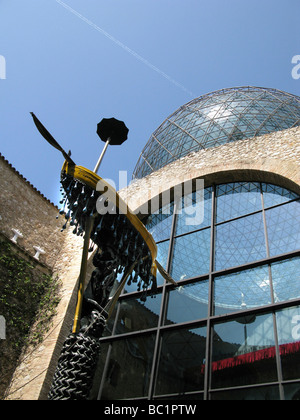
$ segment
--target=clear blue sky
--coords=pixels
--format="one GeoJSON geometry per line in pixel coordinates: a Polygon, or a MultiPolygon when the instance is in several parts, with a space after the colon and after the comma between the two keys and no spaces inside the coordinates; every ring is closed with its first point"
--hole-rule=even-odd
{"type": "Polygon", "coordinates": [[[124,121],[130,130],[128,141],[120,147],[110,147],[99,175],[118,181],[118,170],[127,170],[130,178],[141,151],[153,131],[181,105],[208,92],[228,87],[250,85],[277,88],[300,96],[300,81],[292,78],[292,57],[300,54],[300,33],[299,26],[300,0],[0,0],[0,53],[6,60],[6,80],[0,80],[0,152],[37,188],[56,204],[59,196],[59,175],[63,160],[62,156],[44,141],[35,128],[29,113],[33,111],[66,150],[72,149],[72,156],[77,164],[93,169],[103,146],[96,134],[97,123],[104,117],[115,117],[124,121]]]}

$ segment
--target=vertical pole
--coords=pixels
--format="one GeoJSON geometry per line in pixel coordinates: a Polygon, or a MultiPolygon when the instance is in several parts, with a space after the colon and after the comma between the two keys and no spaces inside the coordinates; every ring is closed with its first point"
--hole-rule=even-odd
{"type": "Polygon", "coordinates": [[[78,292],[77,303],[74,320],[72,333],[78,333],[80,328],[80,322],[82,309],[84,289],[86,277],[89,245],[91,233],[94,221],[94,217],[89,217],[86,219],[86,223],[84,243],[82,255],[81,267],[79,279],[78,292]]]}
{"type": "Polygon", "coordinates": [[[111,140],[110,137],[109,137],[106,142],[102,152],[96,165],[94,169],[94,172],[97,173],[99,169],[101,163],[106,152],[111,140]]]}

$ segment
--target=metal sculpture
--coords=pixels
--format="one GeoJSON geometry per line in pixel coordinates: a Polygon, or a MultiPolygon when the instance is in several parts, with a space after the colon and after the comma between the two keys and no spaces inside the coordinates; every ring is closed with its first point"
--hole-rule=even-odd
{"type": "MultiPolygon", "coordinates": [[[[66,159],[61,172],[61,181],[63,196],[61,214],[65,215],[66,222],[62,228],[66,229],[68,224],[72,226],[74,234],[84,236],[84,243],[78,289],[78,296],[72,332],[67,338],[64,344],[49,394],[49,400],[87,400],[92,386],[95,370],[100,354],[100,342],[105,326],[126,283],[137,283],[137,290],[143,290],[142,300],[145,300],[149,289],[154,293],[156,289],[156,274],[157,268],[166,280],[176,284],[157,261],[157,248],[154,240],[141,221],[130,210],[114,189],[95,173],[99,167],[99,160],[94,172],[76,165],[51,135],[43,126],[34,114],[32,114],[35,124],[42,135],[51,145],[60,150],[66,159]],[[85,290],[86,273],[88,254],[95,246],[97,247],[93,259],[94,270],[89,283],[85,290]],[[118,274],[123,274],[119,287],[111,299],[110,295],[118,274]],[[99,212],[99,207],[107,211],[99,212]]],[[[98,124],[97,132],[107,144],[120,144],[127,139],[128,130],[124,124],[114,119],[109,119],[98,124]]]]}

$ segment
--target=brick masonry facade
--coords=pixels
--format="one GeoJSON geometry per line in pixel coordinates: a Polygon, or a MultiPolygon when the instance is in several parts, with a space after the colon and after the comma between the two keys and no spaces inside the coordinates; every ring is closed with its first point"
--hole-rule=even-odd
{"type": "MultiPolygon", "coordinates": [[[[39,193],[1,157],[0,162],[1,189],[0,194],[0,230],[8,239],[12,237],[12,228],[19,229],[24,236],[19,243],[31,256],[34,252],[33,245],[41,246],[47,252],[41,257],[41,261],[59,276],[63,283],[62,290],[62,299],[52,328],[42,345],[27,355],[16,371],[10,390],[9,399],[37,400],[46,398],[64,339],[70,331],[76,300],[76,285],[80,268],[82,239],[72,235],[69,229],[61,234],[62,218],[56,220],[58,209],[39,193]]],[[[185,181],[200,178],[204,179],[205,187],[215,183],[238,181],[262,181],[279,185],[300,194],[300,127],[258,137],[239,141],[193,153],[182,158],[140,180],[136,180],[120,192],[123,199],[128,202],[130,208],[134,210],[161,193],[185,181]]]]}
{"type": "MultiPolygon", "coordinates": [[[[61,300],[51,329],[43,343],[36,350],[29,349],[27,353],[21,357],[20,364],[16,370],[7,399],[39,400],[43,386],[51,371],[51,362],[54,356],[58,357],[60,349],[56,353],[55,350],[64,339],[69,330],[67,313],[71,301],[75,306],[76,298],[74,291],[79,273],[81,258],[82,239],[72,234],[70,228],[61,233],[61,228],[64,223],[64,216],[57,217],[59,210],[27,181],[24,177],[5,160],[3,156],[0,156],[0,230],[2,238],[11,241],[14,236],[12,229],[18,230],[22,235],[13,246],[21,251],[22,256],[26,256],[29,261],[58,277],[62,280],[61,300]],[[34,258],[36,251],[33,246],[41,247],[46,254],[41,254],[38,262],[34,258]]],[[[73,311],[69,309],[70,315],[73,311]]]]}

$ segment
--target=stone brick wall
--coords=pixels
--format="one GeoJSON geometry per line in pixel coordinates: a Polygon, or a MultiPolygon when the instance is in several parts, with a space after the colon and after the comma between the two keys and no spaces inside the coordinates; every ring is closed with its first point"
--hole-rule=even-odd
{"type": "Polygon", "coordinates": [[[63,222],[62,216],[57,221],[58,209],[40,193],[28,182],[1,156],[0,159],[0,183],[1,187],[0,194],[0,231],[10,240],[14,235],[12,229],[16,229],[22,233],[23,237],[18,239],[18,245],[25,250],[29,255],[34,256],[36,252],[34,246],[40,247],[45,251],[45,255],[40,255],[40,261],[50,268],[53,268],[63,246],[66,238],[66,234],[60,232],[63,222]]]}
{"type": "Polygon", "coordinates": [[[17,368],[9,390],[8,400],[46,400],[47,396],[58,361],[63,344],[72,327],[72,320],[74,315],[77,295],[77,281],[79,276],[81,259],[82,243],[82,239],[76,244],[72,243],[72,237],[70,237],[70,242],[66,242],[66,246],[61,254],[61,259],[54,268],[55,272],[59,277],[62,282],[61,295],[61,300],[57,309],[57,314],[54,318],[50,330],[46,335],[44,340],[36,349],[30,349],[23,355],[17,368]]]}
{"type": "Polygon", "coordinates": [[[16,229],[22,233],[23,237],[18,239],[15,247],[19,248],[22,253],[32,260],[36,252],[34,246],[41,247],[45,252],[37,263],[55,276],[59,277],[62,283],[61,292],[61,300],[57,310],[57,314],[53,321],[52,326],[43,343],[37,349],[29,349],[21,358],[20,363],[14,374],[7,399],[15,400],[22,399],[39,400],[45,382],[51,383],[50,376],[54,371],[60,351],[60,346],[69,332],[76,302],[76,285],[79,274],[83,241],[81,237],[74,236],[70,228],[61,233],[61,228],[65,221],[63,215],[56,219],[59,210],[37,190],[0,155],[0,233],[10,241],[14,235],[12,229],[16,229]]]}

